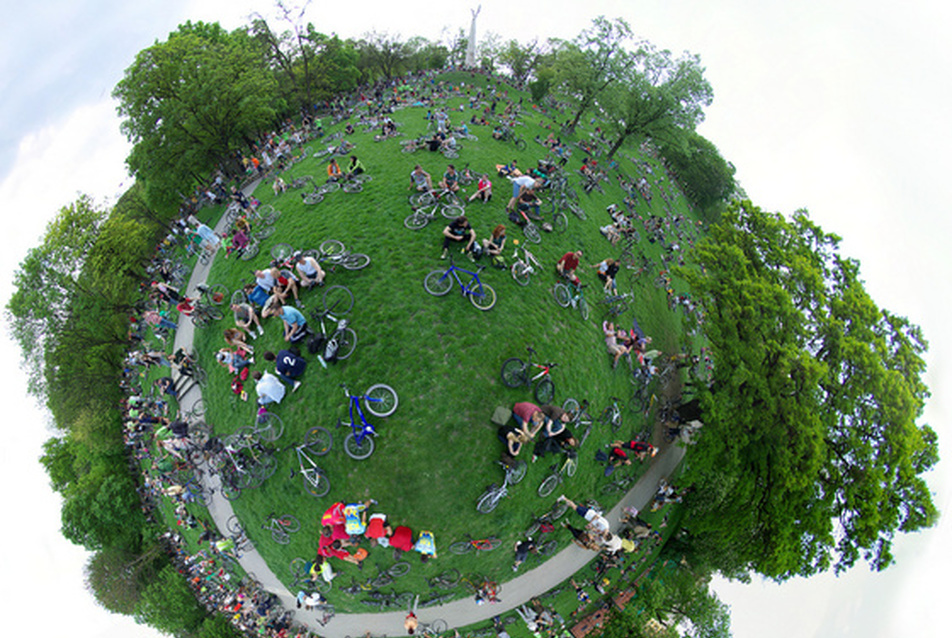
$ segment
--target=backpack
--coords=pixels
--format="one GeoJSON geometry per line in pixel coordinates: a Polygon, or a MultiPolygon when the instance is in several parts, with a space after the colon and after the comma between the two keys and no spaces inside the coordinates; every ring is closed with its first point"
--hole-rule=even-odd
{"type": "Polygon", "coordinates": [[[309,337],[306,343],[307,350],[312,355],[317,354],[323,351],[326,340],[326,337],[322,334],[314,334],[309,337]]]}

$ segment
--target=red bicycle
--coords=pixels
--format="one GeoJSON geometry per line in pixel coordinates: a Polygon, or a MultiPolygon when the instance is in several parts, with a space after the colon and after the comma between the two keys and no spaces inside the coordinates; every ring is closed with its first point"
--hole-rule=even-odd
{"type": "Polygon", "coordinates": [[[531,386],[535,382],[534,396],[537,402],[541,405],[549,403],[553,400],[555,393],[555,386],[550,377],[550,370],[558,364],[554,363],[538,363],[531,361],[535,352],[532,347],[528,345],[529,360],[525,361],[516,357],[509,358],[504,363],[501,370],[501,378],[504,385],[510,388],[516,388],[524,386],[531,386]],[[537,368],[541,371],[530,378],[529,373],[531,368],[537,368]]]}

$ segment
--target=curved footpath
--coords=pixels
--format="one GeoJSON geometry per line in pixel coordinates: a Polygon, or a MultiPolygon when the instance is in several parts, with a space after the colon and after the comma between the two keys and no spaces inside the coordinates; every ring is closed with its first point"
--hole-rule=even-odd
{"type": "MultiPolygon", "coordinates": [[[[499,603],[477,606],[471,596],[447,604],[418,610],[420,622],[429,623],[436,619],[444,619],[450,628],[459,627],[486,620],[510,610],[566,580],[598,555],[571,544],[567,548],[534,569],[502,584],[499,603]]],[[[295,610],[295,620],[328,638],[358,637],[369,632],[374,635],[402,634],[406,612],[402,610],[384,613],[338,614],[323,628],[317,622],[318,613],[296,608],[295,595],[284,586],[253,547],[244,552],[239,562],[246,571],[255,575],[264,588],[276,594],[285,608],[295,610]]],[[[629,506],[644,509],[654,496],[660,479],[671,474],[683,458],[684,448],[672,444],[655,456],[647,472],[616,506],[606,515],[614,530],[618,529],[623,508],[629,506]]],[[[231,503],[221,496],[219,477],[205,473],[205,486],[215,491],[208,503],[208,509],[219,530],[225,530],[227,521],[234,513],[231,503]]],[[[206,281],[212,260],[207,265],[197,262],[184,292],[190,297],[198,297],[196,286],[206,281]]],[[[193,348],[194,327],[191,321],[180,321],[173,347],[193,348]]],[[[180,400],[181,408],[187,410],[201,397],[201,388],[195,384],[180,400]]],[[[223,215],[214,229],[220,235],[225,229],[226,223],[223,215]]],[[[249,196],[257,185],[255,181],[244,189],[249,196]]]]}

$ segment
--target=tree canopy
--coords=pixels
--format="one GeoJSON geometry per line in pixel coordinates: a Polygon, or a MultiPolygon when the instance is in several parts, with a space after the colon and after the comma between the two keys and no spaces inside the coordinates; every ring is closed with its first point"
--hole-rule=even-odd
{"type": "Polygon", "coordinates": [[[938,460],[935,431],[917,423],[929,392],[922,380],[926,344],[919,327],[875,305],[860,281],[858,263],[837,253],[839,238],[824,232],[801,210],[791,220],[762,211],[749,202],[735,203],[693,253],[697,268],[684,273],[707,316],[704,327],[717,363],[715,384],[700,391],[705,423],[684,479],[694,485],[686,523],[701,554],[728,576],[743,576],[753,571],[777,580],[851,566],[861,557],[878,571],[892,563],[891,545],[896,532],[910,532],[932,525],[938,515],[923,476],[938,460]]]}

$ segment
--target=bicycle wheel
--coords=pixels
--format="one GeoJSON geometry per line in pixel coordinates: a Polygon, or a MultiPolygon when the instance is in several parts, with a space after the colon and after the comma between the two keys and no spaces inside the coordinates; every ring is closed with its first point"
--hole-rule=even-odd
{"type": "Polygon", "coordinates": [[[253,238],[260,241],[269,237],[275,232],[275,228],[272,226],[265,226],[252,233],[253,238]]]}
{"type": "Polygon", "coordinates": [[[571,212],[577,216],[581,220],[586,220],[587,216],[584,210],[581,206],[574,202],[568,202],[567,206],[571,212]]]}
{"type": "Polygon", "coordinates": [[[519,483],[526,476],[528,464],[524,460],[518,459],[511,465],[510,474],[510,484],[515,485],[519,483]]]}
{"type": "Polygon", "coordinates": [[[430,294],[436,296],[443,296],[449,293],[453,285],[453,280],[449,275],[449,271],[439,270],[433,270],[425,278],[423,284],[426,291],[430,294]]]}
{"type": "Polygon", "coordinates": [[[579,298],[577,302],[577,306],[583,320],[587,321],[589,318],[589,306],[584,298],[579,298]]]}
{"type": "Polygon", "coordinates": [[[341,188],[340,184],[336,182],[327,182],[319,187],[319,190],[326,194],[335,192],[341,188]]]}
{"type": "Polygon", "coordinates": [[[538,229],[535,225],[528,221],[523,227],[523,231],[524,235],[528,241],[532,242],[537,244],[541,242],[541,235],[538,229]]]}
{"type": "Polygon", "coordinates": [[[413,212],[405,218],[404,223],[405,227],[411,230],[420,230],[427,226],[429,221],[429,217],[423,213],[417,212],[413,212]]]}
{"type": "Polygon", "coordinates": [[[527,364],[518,358],[513,357],[506,360],[503,365],[501,371],[501,378],[504,385],[510,388],[517,388],[525,385],[527,381],[527,364]]]}
{"type": "Polygon", "coordinates": [[[502,497],[499,489],[494,487],[483,494],[477,502],[476,508],[479,513],[484,514],[492,513],[497,506],[502,497]]]}
{"type": "Polygon", "coordinates": [[[285,545],[290,544],[290,536],[287,531],[279,527],[277,528],[271,527],[272,541],[278,544],[285,545]]]}
{"type": "Polygon", "coordinates": [[[409,572],[411,567],[409,563],[404,561],[400,561],[391,566],[386,572],[394,579],[399,578],[405,575],[409,572]]]}
{"type": "Polygon", "coordinates": [[[541,555],[545,556],[549,556],[554,554],[558,548],[558,542],[554,539],[550,539],[543,542],[538,546],[538,551],[541,555]]]}
{"type": "Polygon", "coordinates": [[[555,300],[560,307],[567,308],[571,303],[572,295],[567,285],[562,283],[556,283],[553,289],[553,293],[555,300]]]}
{"type": "Polygon", "coordinates": [[[227,483],[223,481],[220,490],[225,499],[229,501],[233,501],[237,499],[241,494],[241,490],[235,485],[231,483],[227,483]]]}
{"type": "Polygon", "coordinates": [[[332,256],[341,255],[344,251],[344,246],[342,242],[333,239],[329,239],[320,244],[319,249],[322,256],[332,256]]]}
{"type": "Polygon", "coordinates": [[[458,555],[462,555],[470,553],[475,549],[471,541],[459,541],[452,543],[449,547],[450,552],[458,555]]]}
{"type": "Polygon", "coordinates": [[[270,254],[272,259],[283,262],[287,260],[294,252],[295,250],[292,245],[285,243],[278,243],[271,247],[270,254]]]}
{"type": "Polygon", "coordinates": [[[273,442],[279,439],[283,435],[284,429],[283,421],[276,415],[270,412],[266,412],[257,416],[255,427],[255,431],[262,440],[268,442],[273,442]]]}
{"type": "Polygon", "coordinates": [[[296,580],[301,580],[308,577],[308,562],[303,558],[293,558],[289,565],[289,570],[292,576],[296,580]]]}
{"type": "Polygon", "coordinates": [[[579,407],[578,401],[570,397],[565,400],[561,406],[563,410],[568,413],[574,417],[576,412],[579,407]]]}
{"type": "Polygon", "coordinates": [[[335,356],[339,360],[344,360],[351,356],[355,349],[357,344],[357,335],[353,329],[347,327],[336,332],[333,337],[337,341],[338,349],[335,356]]]}
{"type": "Polygon", "coordinates": [[[551,403],[554,397],[555,392],[554,381],[553,383],[549,377],[545,377],[539,381],[535,388],[534,395],[539,405],[543,405],[551,403]]]}
{"type": "Polygon", "coordinates": [[[281,216],[282,212],[278,210],[272,210],[268,212],[263,214],[262,218],[262,222],[270,226],[273,226],[281,216]]]}
{"type": "Polygon", "coordinates": [[[461,206],[457,204],[446,204],[440,207],[441,213],[443,217],[453,220],[465,214],[465,209],[461,206]]]}
{"type": "Polygon", "coordinates": [[[365,436],[362,441],[358,443],[352,431],[344,438],[344,450],[347,455],[356,460],[362,460],[367,458],[374,452],[374,442],[372,436],[365,436]]]}
{"type": "Polygon", "coordinates": [[[348,288],[342,285],[334,285],[326,289],[323,296],[322,301],[325,310],[337,316],[342,316],[348,314],[353,307],[354,303],[354,295],[348,288]]]}
{"type": "Polygon", "coordinates": [[[381,573],[375,578],[371,582],[372,586],[379,589],[387,586],[388,585],[392,584],[394,579],[387,571],[381,573]]]}
{"type": "Polygon", "coordinates": [[[417,192],[408,196],[408,202],[412,208],[416,208],[429,206],[435,203],[435,198],[433,194],[429,192],[417,192]]]}
{"type": "Polygon", "coordinates": [[[560,478],[558,474],[552,474],[547,477],[544,480],[540,485],[537,491],[538,497],[546,497],[553,493],[560,482],[560,478]]]}
{"type": "Polygon", "coordinates": [[[362,184],[355,182],[353,183],[349,183],[342,186],[342,191],[351,194],[358,193],[362,191],[362,184]]]}
{"type": "Polygon", "coordinates": [[[306,470],[303,475],[305,490],[311,495],[319,498],[325,496],[330,490],[330,483],[328,478],[322,473],[315,470],[306,470]]]}
{"type": "Polygon", "coordinates": [[[526,141],[521,138],[514,138],[514,144],[519,151],[525,151],[527,147],[526,141]]]}
{"type": "Polygon", "coordinates": [[[528,266],[520,261],[513,264],[511,268],[511,274],[516,283],[522,286],[528,285],[530,278],[530,271],[528,266]]]}
{"type": "Polygon", "coordinates": [[[398,406],[398,395],[391,387],[385,384],[376,384],[369,387],[365,393],[364,403],[368,412],[378,417],[386,417],[394,413],[398,406]]]}
{"type": "Polygon", "coordinates": [[[570,477],[574,476],[577,470],[578,463],[576,458],[569,457],[566,462],[564,471],[565,471],[566,476],[570,477]]]}
{"type": "Polygon", "coordinates": [[[322,193],[318,192],[313,192],[305,195],[302,200],[304,204],[309,205],[314,205],[322,202],[324,198],[322,193]]]}
{"type": "Polygon", "coordinates": [[[359,270],[364,268],[370,264],[371,259],[367,254],[353,253],[341,260],[341,265],[348,270],[359,270]]]}
{"type": "Polygon", "coordinates": [[[208,292],[208,297],[211,303],[216,306],[221,305],[229,295],[229,290],[224,284],[218,283],[207,286],[208,292]]]}
{"type": "Polygon", "coordinates": [[[263,456],[262,456],[258,463],[256,463],[252,471],[253,477],[258,484],[259,485],[271,477],[275,473],[277,466],[277,462],[273,455],[268,454],[263,456]]]}
{"type": "Polygon", "coordinates": [[[483,311],[488,311],[494,307],[496,300],[496,294],[493,288],[487,284],[481,283],[467,295],[474,306],[483,311]]]}
{"type": "Polygon", "coordinates": [[[248,261],[256,257],[260,250],[260,246],[257,241],[253,241],[241,252],[240,257],[243,261],[248,261]]]}
{"type": "Polygon", "coordinates": [[[557,232],[564,233],[567,229],[567,224],[568,218],[564,213],[558,212],[553,217],[553,226],[557,232]]]}
{"type": "Polygon", "coordinates": [[[292,515],[285,515],[278,517],[278,522],[282,529],[287,533],[294,533],[300,530],[301,525],[298,519],[292,515]]]}
{"type": "Polygon", "coordinates": [[[204,415],[205,411],[205,406],[203,398],[200,397],[193,403],[189,413],[196,417],[200,417],[204,415]]]}
{"type": "Polygon", "coordinates": [[[435,634],[440,634],[447,631],[448,626],[445,620],[439,619],[435,619],[430,623],[430,627],[435,634]]]}
{"type": "Polygon", "coordinates": [[[502,540],[495,538],[488,538],[479,541],[475,544],[475,548],[479,551],[492,551],[498,548],[502,545],[502,540]]]}
{"type": "Polygon", "coordinates": [[[234,536],[238,536],[244,534],[244,529],[239,520],[237,515],[232,515],[227,519],[226,524],[226,528],[229,534],[234,536]]]}
{"type": "Polygon", "coordinates": [[[330,432],[324,427],[316,426],[309,429],[306,433],[304,439],[304,445],[313,453],[317,456],[322,456],[326,454],[331,450],[333,438],[330,432]]]}

